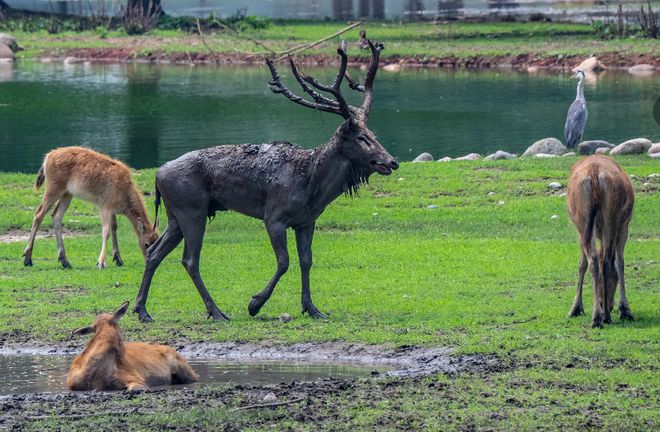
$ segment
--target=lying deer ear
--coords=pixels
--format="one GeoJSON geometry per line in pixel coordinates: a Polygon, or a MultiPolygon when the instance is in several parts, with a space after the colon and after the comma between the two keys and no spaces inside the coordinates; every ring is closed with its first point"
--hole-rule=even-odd
{"type": "Polygon", "coordinates": [[[114,324],[115,324],[120,320],[127,311],[130,303],[129,301],[125,301],[114,314],[112,320],[110,321],[114,324]]]}
{"type": "Polygon", "coordinates": [[[70,337],[71,335],[71,337],[89,334],[94,332],[94,327],[92,326],[86,326],[88,327],[84,327],[71,331],[70,337]]]}

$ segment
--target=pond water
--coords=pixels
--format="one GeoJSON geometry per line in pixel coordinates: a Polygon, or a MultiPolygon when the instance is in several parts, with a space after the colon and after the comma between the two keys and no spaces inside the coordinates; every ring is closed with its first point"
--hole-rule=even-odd
{"type": "MultiPolygon", "coordinates": [[[[193,359],[188,362],[200,376],[200,382],[184,387],[191,387],[209,384],[221,384],[225,383],[258,385],[286,383],[294,380],[300,382],[310,382],[327,378],[346,378],[369,377],[374,367],[333,364],[323,364],[269,363],[237,363],[208,359],[193,359]]],[[[66,375],[74,356],[62,355],[0,355],[0,374],[3,378],[0,384],[0,396],[44,392],[66,392],[66,375]]]]}
{"type": "MultiPolygon", "coordinates": [[[[136,168],[155,167],[190,150],[222,144],[261,143],[273,140],[285,140],[310,148],[325,142],[341,122],[339,116],[303,108],[267,90],[269,76],[266,67],[228,67],[131,64],[75,64],[20,62],[16,64],[0,64],[0,171],[36,172],[45,153],[58,146],[82,145],[108,153],[136,168]]],[[[375,98],[369,124],[385,147],[400,160],[410,160],[423,151],[431,152],[435,157],[459,156],[472,152],[487,154],[500,149],[519,153],[537,139],[552,136],[562,139],[566,111],[574,98],[576,82],[568,74],[552,73],[532,74],[505,69],[473,71],[465,70],[423,69],[391,73],[380,71],[375,84],[375,98]]],[[[603,139],[613,143],[642,136],[659,141],[660,127],[653,119],[653,104],[660,94],[660,74],[640,77],[621,71],[608,71],[588,81],[585,92],[590,113],[584,139],[603,139]]],[[[330,80],[336,69],[302,68],[320,79],[330,80]]],[[[298,90],[288,70],[281,65],[282,75],[291,88],[298,90]]],[[[359,104],[360,97],[345,87],[350,103],[359,104]]]]}

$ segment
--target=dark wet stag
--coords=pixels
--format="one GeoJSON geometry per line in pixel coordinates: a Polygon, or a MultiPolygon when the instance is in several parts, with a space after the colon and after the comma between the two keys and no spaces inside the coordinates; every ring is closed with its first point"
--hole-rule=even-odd
{"type": "Polygon", "coordinates": [[[146,302],[153,275],[164,258],[183,240],[185,245],[182,262],[199,292],[210,316],[217,320],[229,319],[214,303],[200,276],[199,261],[206,221],[218,211],[232,210],[264,221],[277,261],[277,270],[263,290],[252,297],[248,307],[250,315],[255,316],[270,297],[278,281],[287,270],[289,263],[286,231],[290,226],[295,232],[302,277],[302,312],[316,318],[326,317],[314,305],[311,298],[309,276],[312,263],[312,240],[316,220],[328,205],[343,193],[352,193],[374,173],[388,175],[400,165],[377,140],[366,124],[372,101],[373,82],[377,71],[382,44],[368,41],[372,56],[364,84],[357,83],[346,73],[347,57],[343,44],[337,51],[341,60],[338,74],[331,85],[326,85],[298,71],[292,59],[290,64],[294,77],[312,101],[294,94],[282,81],[273,63],[266,60],[272,76],[271,90],[302,106],[339,115],[345,120],[328,142],[312,150],[306,150],[286,142],[276,142],[258,145],[224,145],[191,152],[161,166],[156,177],[156,212],[161,195],[170,221],[161,237],[148,251],[145,271],[134,309],[142,322],[152,321],[146,309],[146,302]],[[348,105],[341,91],[341,85],[345,76],[351,89],[364,93],[364,102],[359,108],[348,105]],[[318,92],[327,92],[332,98],[318,92]]]}

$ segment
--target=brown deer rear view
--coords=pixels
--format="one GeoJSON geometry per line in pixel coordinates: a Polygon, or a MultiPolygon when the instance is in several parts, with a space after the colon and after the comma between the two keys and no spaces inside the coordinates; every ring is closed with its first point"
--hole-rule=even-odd
{"type": "Polygon", "coordinates": [[[124,343],[119,332],[118,321],[128,311],[129,302],[125,301],[114,314],[102,314],[97,317],[93,325],[72,331],[72,335],[95,333],[83,352],[74,359],[67,377],[67,387],[71,390],[127,390],[143,389],[149,386],[192,383],[198,380],[198,376],[183,357],[169,346],[137,342],[124,343]]]}
{"type": "Polygon", "coordinates": [[[570,216],[580,235],[581,254],[576,297],[568,316],[574,317],[584,313],[582,301],[582,290],[585,273],[590,263],[592,275],[594,295],[592,321],[592,327],[602,327],[604,323],[610,323],[616,286],[620,284],[619,312],[622,320],[634,320],[626,297],[624,275],[624,249],[628,234],[628,226],[632,216],[634,197],[633,189],[630,180],[618,164],[608,157],[600,155],[594,155],[581,160],[573,166],[569,180],[567,194],[567,205],[570,216]],[[600,250],[596,250],[596,238],[600,240],[600,250]]]}
{"type": "Polygon", "coordinates": [[[58,259],[65,268],[71,267],[64,249],[62,234],[62,219],[74,196],[93,203],[100,207],[102,226],[102,249],[96,266],[103,269],[106,265],[105,255],[108,238],[112,233],[113,249],[113,260],[119,266],[124,265],[119,252],[116,230],[117,226],[116,214],[124,214],[130,220],[136,232],[142,253],[146,256],[146,249],[157,240],[158,236],[154,227],[149,222],[142,196],[131,178],[130,169],[124,164],[107,156],[82,147],[66,147],[53,150],[47,154],[37,176],[34,189],[38,189],[46,180],[46,189],[41,203],[36,210],[28,243],[24,253],[24,265],[32,267],[32,254],[36,233],[43,219],[53,205],[57,204],[53,213],[53,222],[59,255],[58,259]]]}

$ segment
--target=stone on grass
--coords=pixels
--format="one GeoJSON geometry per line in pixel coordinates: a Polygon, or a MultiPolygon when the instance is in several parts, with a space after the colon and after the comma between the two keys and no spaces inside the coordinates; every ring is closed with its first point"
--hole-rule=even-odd
{"type": "Polygon", "coordinates": [[[555,190],[559,189],[563,186],[558,182],[552,182],[548,184],[548,188],[549,187],[555,190]]]}
{"type": "Polygon", "coordinates": [[[569,157],[576,156],[576,153],[574,152],[569,152],[564,154],[563,153],[562,157],[569,157]]]}
{"type": "Polygon", "coordinates": [[[265,403],[272,403],[277,401],[278,399],[276,395],[274,393],[270,392],[264,396],[263,401],[265,403]]]}
{"type": "Polygon", "coordinates": [[[552,220],[556,220],[560,218],[559,217],[558,215],[552,215],[550,219],[552,220]]]}
{"type": "Polygon", "coordinates": [[[446,156],[447,157],[444,157],[440,159],[438,159],[438,162],[448,162],[454,160],[450,157],[446,156]]]}
{"type": "Polygon", "coordinates": [[[430,153],[424,152],[416,157],[413,161],[414,162],[424,162],[433,161],[434,159],[432,155],[430,153]]]}
{"type": "Polygon", "coordinates": [[[569,151],[558,139],[554,138],[545,138],[536,142],[526,149],[522,156],[532,156],[540,154],[544,154],[561,155],[569,151]]]}
{"type": "Polygon", "coordinates": [[[453,159],[456,161],[476,160],[477,160],[481,158],[481,155],[477,153],[471,153],[464,156],[453,159]]]}
{"type": "Polygon", "coordinates": [[[651,141],[645,138],[636,138],[624,142],[611,149],[610,155],[620,155],[639,154],[644,153],[648,151],[652,145],[651,141]]]}
{"type": "Polygon", "coordinates": [[[0,43],[0,60],[5,60],[12,61],[15,59],[15,55],[13,51],[6,45],[2,43],[0,43]]]}
{"type": "Polygon", "coordinates": [[[485,157],[486,160],[502,160],[502,159],[506,160],[515,159],[518,157],[517,154],[513,154],[505,151],[500,150],[496,151],[496,152],[485,157]]]}
{"type": "Polygon", "coordinates": [[[430,205],[426,208],[431,209],[436,209],[439,207],[436,205],[430,205]]]}
{"type": "Polygon", "coordinates": [[[605,148],[610,149],[614,147],[614,145],[602,140],[590,140],[588,141],[584,141],[578,144],[577,150],[580,155],[587,155],[595,153],[596,150],[600,148],[605,148]]]}
{"type": "Polygon", "coordinates": [[[573,72],[577,72],[579,69],[585,72],[597,72],[608,68],[594,56],[593,56],[586,59],[577,66],[572,69],[573,72]]]}
{"type": "Polygon", "coordinates": [[[649,154],[649,157],[655,159],[660,159],[660,153],[652,153],[654,154],[649,154]]]}
{"type": "Polygon", "coordinates": [[[280,319],[281,322],[286,323],[290,321],[291,321],[291,315],[287,313],[282,313],[284,314],[281,314],[279,319],[280,319]]]}
{"type": "Polygon", "coordinates": [[[556,158],[559,156],[555,154],[550,154],[540,153],[533,156],[536,158],[556,158]]]}
{"type": "Polygon", "coordinates": [[[660,177],[660,174],[655,173],[651,173],[653,174],[648,175],[648,178],[652,179],[655,178],[660,177]]]}
{"type": "Polygon", "coordinates": [[[611,148],[601,147],[599,148],[597,148],[594,152],[594,154],[608,154],[611,150],[611,148]]]}
{"type": "Polygon", "coordinates": [[[650,155],[660,153],[660,143],[655,143],[649,148],[647,153],[650,155]]]}

